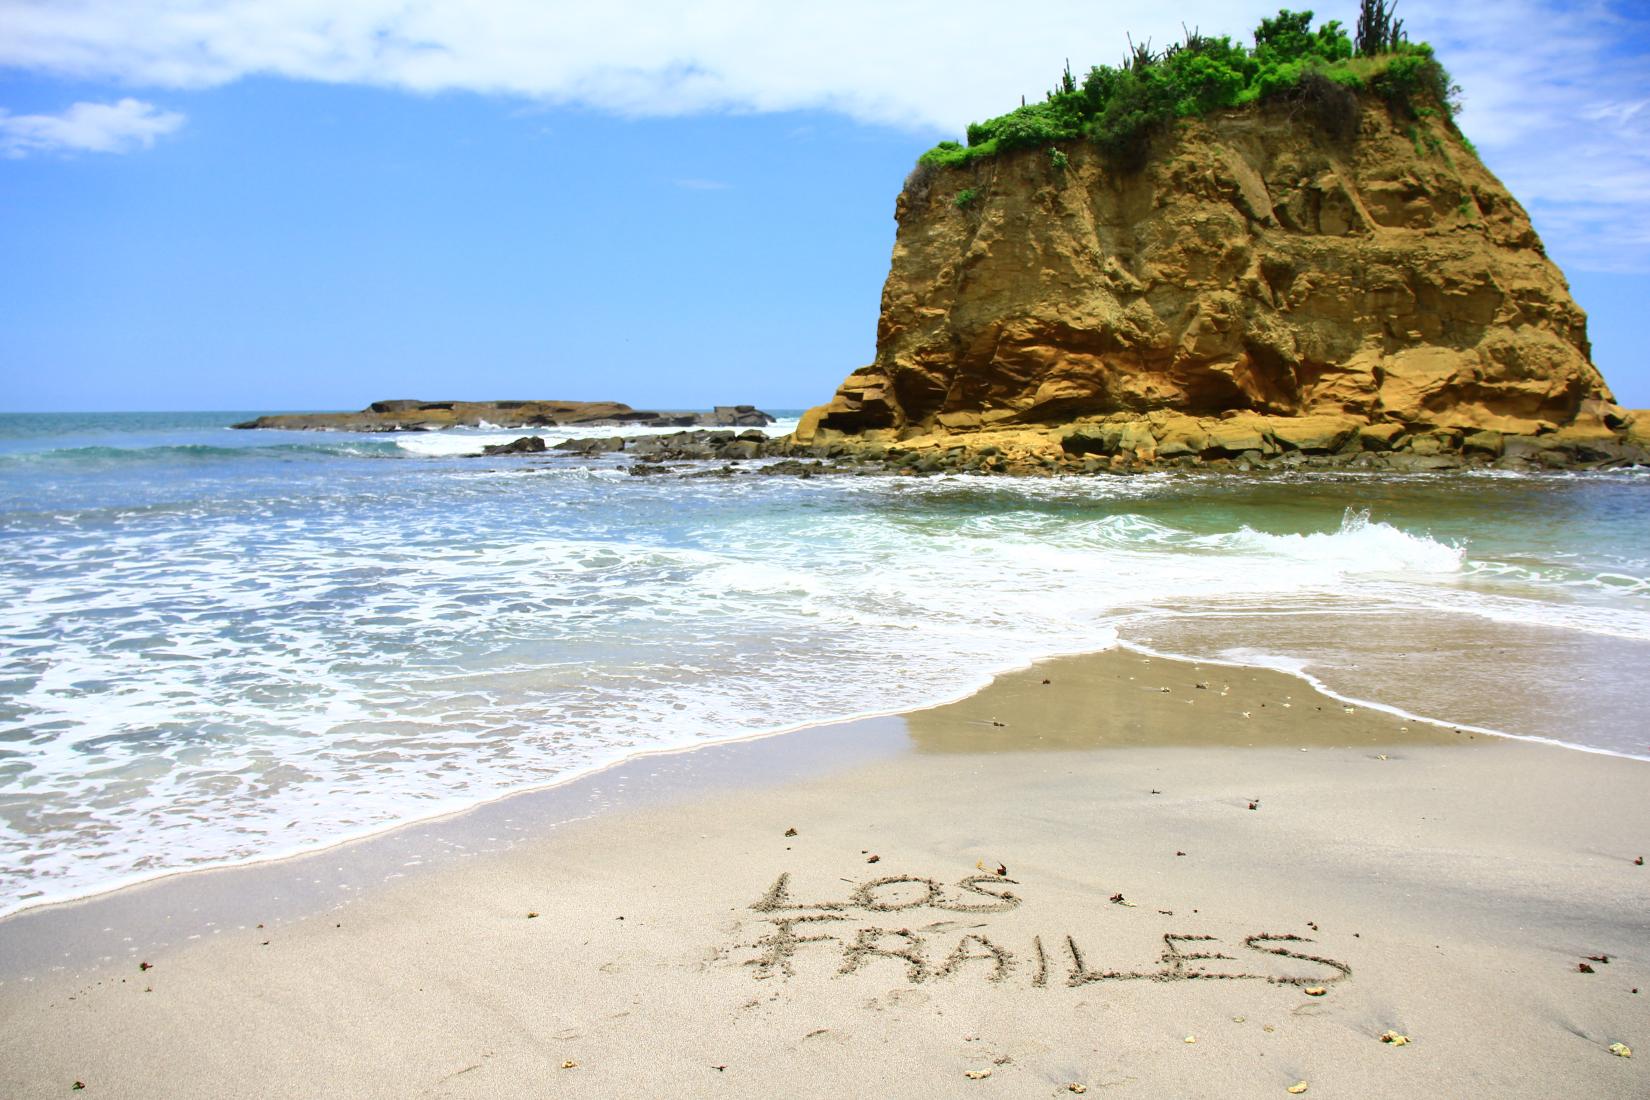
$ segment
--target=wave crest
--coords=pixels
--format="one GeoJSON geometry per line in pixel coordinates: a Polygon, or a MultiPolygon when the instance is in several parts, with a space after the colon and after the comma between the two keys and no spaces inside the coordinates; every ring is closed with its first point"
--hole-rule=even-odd
{"type": "Polygon", "coordinates": [[[1219,548],[1284,557],[1306,562],[1328,564],[1348,573],[1414,573],[1445,574],[1461,572],[1467,551],[1464,545],[1441,542],[1426,535],[1413,534],[1386,523],[1371,520],[1369,509],[1358,510],[1348,507],[1337,531],[1278,535],[1254,530],[1246,525],[1234,533],[1197,540],[1219,548]]]}
{"type": "Polygon", "coordinates": [[[23,465],[58,464],[69,466],[92,466],[129,463],[190,461],[205,462],[288,456],[315,455],[349,457],[396,457],[399,449],[390,441],[359,440],[345,442],[268,444],[245,446],[223,446],[208,444],[174,444],[140,447],[92,445],[0,454],[0,463],[23,465]]]}

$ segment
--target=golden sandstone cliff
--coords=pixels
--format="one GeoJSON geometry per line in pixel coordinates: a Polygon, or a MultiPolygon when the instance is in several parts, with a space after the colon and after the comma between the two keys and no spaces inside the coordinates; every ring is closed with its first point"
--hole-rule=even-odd
{"type": "Polygon", "coordinates": [[[1477,462],[1559,465],[1644,461],[1644,440],[1590,361],[1585,318],[1520,206],[1447,122],[1394,110],[1378,97],[1362,96],[1354,132],[1340,138],[1284,106],[1234,110],[1181,122],[1135,170],[1114,167],[1085,142],[1011,152],[963,167],[917,169],[898,198],[898,234],[882,301],[875,363],[852,373],[828,404],[808,412],[793,442],[816,453],[950,454],[951,464],[988,469],[1124,468],[1146,465],[1371,465],[1423,470],[1477,462]]]}

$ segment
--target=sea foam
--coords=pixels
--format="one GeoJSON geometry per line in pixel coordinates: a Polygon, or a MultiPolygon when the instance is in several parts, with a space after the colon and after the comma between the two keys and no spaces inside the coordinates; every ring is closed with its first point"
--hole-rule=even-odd
{"type": "Polygon", "coordinates": [[[1337,532],[1271,534],[1245,527],[1229,535],[1211,536],[1210,544],[1243,552],[1263,554],[1302,563],[1327,564],[1347,573],[1410,573],[1449,574],[1461,571],[1466,557],[1466,546],[1448,544],[1427,536],[1402,530],[1388,523],[1372,521],[1368,509],[1356,511],[1348,507],[1337,532]]]}
{"type": "Polygon", "coordinates": [[[151,461],[16,466],[0,516],[0,780],[9,798],[0,817],[0,909],[174,869],[275,855],[562,779],[637,752],[952,699],[1001,670],[1054,654],[1100,649],[1163,615],[1238,617],[1261,636],[1279,615],[1394,616],[1413,623],[1446,614],[1558,632],[1571,639],[1650,640],[1650,608],[1642,594],[1646,521],[1633,486],[1611,481],[1480,481],[1465,502],[1429,486],[1386,488],[1372,510],[1366,481],[1293,482],[1169,476],[1032,481],[967,477],[631,479],[611,459],[455,462],[449,457],[526,433],[457,431],[370,437],[261,442],[235,443],[232,454],[160,453],[168,439],[144,437],[151,461]],[[1557,508],[1617,524],[1553,543],[1573,527],[1557,508]],[[1437,531],[1431,517],[1470,516],[1437,531]]]}
{"type": "MultiPolygon", "coordinates": [[[[451,429],[433,432],[393,432],[393,443],[405,453],[424,457],[476,455],[486,446],[507,444],[525,436],[540,436],[552,447],[557,443],[572,439],[664,435],[693,430],[676,426],[651,426],[638,424],[567,425],[505,429],[484,422],[479,429],[451,429]]],[[[761,429],[772,438],[795,431],[797,419],[780,419],[761,429]]],[[[744,431],[748,429],[703,429],[744,431]]]]}

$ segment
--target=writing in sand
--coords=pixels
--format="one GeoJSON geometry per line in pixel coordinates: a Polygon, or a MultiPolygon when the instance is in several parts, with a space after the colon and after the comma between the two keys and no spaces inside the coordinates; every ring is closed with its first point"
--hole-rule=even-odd
{"type": "Polygon", "coordinates": [[[1181,932],[1162,934],[1163,952],[1150,969],[1112,968],[1098,962],[1108,945],[1103,934],[1070,932],[1045,939],[1041,932],[1030,935],[992,923],[1022,906],[1024,898],[1009,888],[1021,885],[1004,874],[972,874],[951,884],[917,874],[888,876],[857,884],[845,899],[804,903],[793,898],[791,873],[785,872],[752,906],[765,933],[747,946],[758,953],[744,961],[758,979],[794,977],[801,954],[835,953],[838,976],[853,974],[883,959],[897,964],[910,984],[971,974],[990,982],[1007,982],[1019,974],[1039,989],[1055,981],[1071,987],[1114,981],[1228,980],[1323,988],[1351,977],[1350,965],[1302,950],[1315,941],[1293,933],[1255,932],[1233,945],[1207,933],[1181,932]],[[925,910],[944,915],[922,926],[895,925],[885,915],[921,916],[925,910]],[[964,925],[955,918],[958,914],[972,918],[964,925]]]}

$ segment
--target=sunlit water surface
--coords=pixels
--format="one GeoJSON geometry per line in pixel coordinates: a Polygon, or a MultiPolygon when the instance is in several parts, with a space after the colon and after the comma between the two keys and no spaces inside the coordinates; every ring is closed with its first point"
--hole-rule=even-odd
{"type": "Polygon", "coordinates": [[[1202,475],[1033,480],[875,477],[629,477],[623,458],[463,457],[518,432],[373,435],[228,431],[232,414],[0,415],[0,911],[176,869],[286,853],[568,777],[636,752],[944,701],[1037,657],[1118,645],[1289,669],[1343,696],[1444,721],[1650,757],[1650,732],[1636,694],[1650,663],[1650,478],[1643,474],[1249,477],[1202,475]]]}

